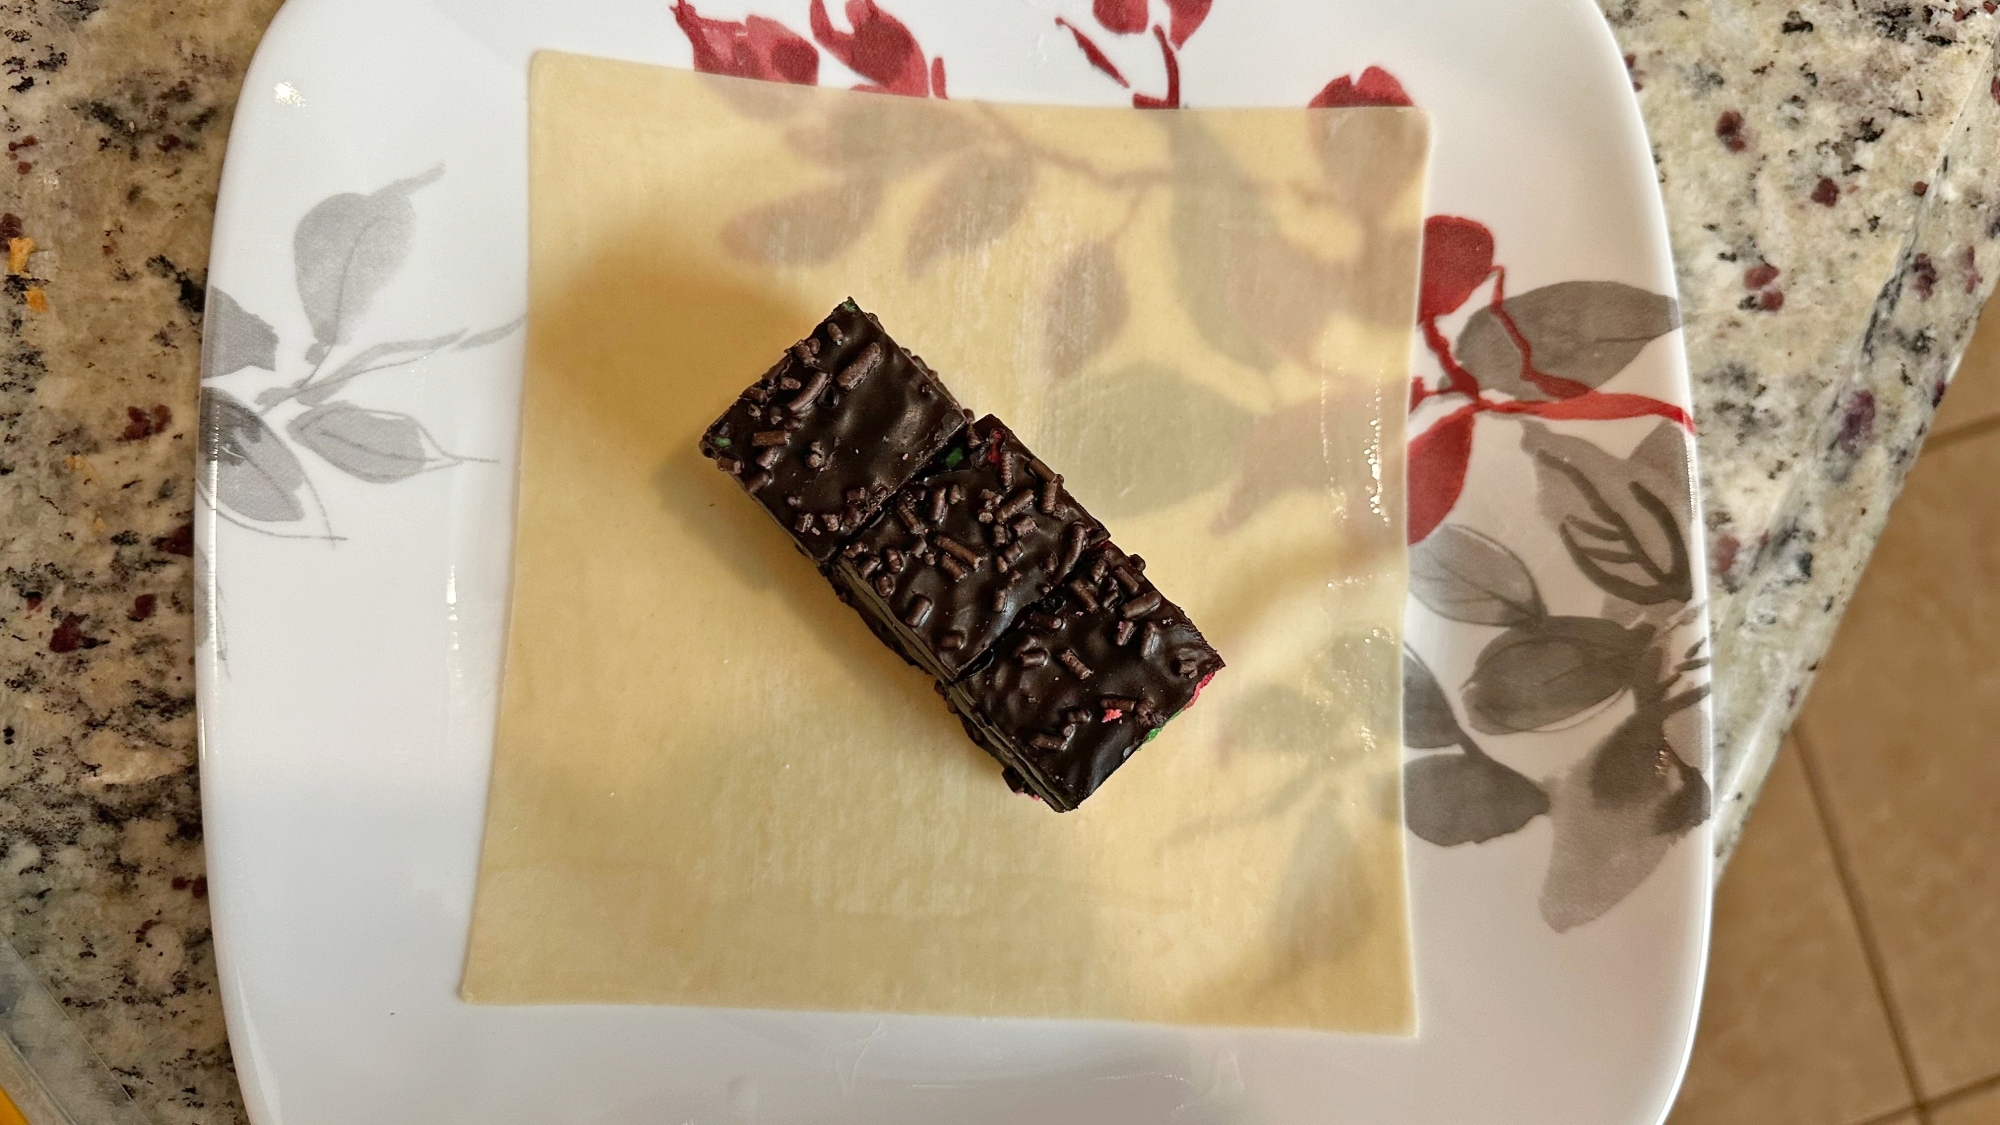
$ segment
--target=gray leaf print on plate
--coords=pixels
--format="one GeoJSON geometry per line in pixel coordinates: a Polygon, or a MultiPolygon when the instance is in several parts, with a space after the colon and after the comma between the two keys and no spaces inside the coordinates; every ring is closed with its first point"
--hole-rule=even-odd
{"type": "Polygon", "coordinates": [[[1250,414],[1215,392],[1187,380],[1170,368],[1141,363],[1055,383],[1047,396],[1046,432],[1037,438],[1050,464],[1066,466],[1076,480],[1089,482],[1089,494],[1078,499],[1106,518],[1128,517],[1166,506],[1227,482],[1236,470],[1236,451],[1253,424],[1250,414]],[[1161,433],[1185,436],[1185,442],[1156,440],[1161,433]]]}
{"type": "Polygon", "coordinates": [[[735,255],[746,260],[777,264],[808,265],[829,261],[840,254],[869,227],[882,198],[882,184],[877,178],[856,176],[839,181],[832,186],[785,198],[735,216],[725,226],[721,236],[726,247],[735,255]]]}
{"type": "MultiPolygon", "coordinates": [[[[416,363],[444,351],[461,352],[496,344],[523,326],[524,316],[469,335],[463,328],[431,337],[361,345],[323,372],[338,347],[351,341],[368,306],[411,253],[416,213],[409,196],[443,175],[442,165],[369,194],[338,193],[315,204],[295,226],[296,271],[301,303],[316,340],[304,353],[308,368],[254,394],[255,410],[227,391],[204,390],[201,409],[205,489],[219,516],[247,529],[278,537],[338,540],[314,482],[291,443],[302,446],[342,473],[366,483],[394,483],[425,471],[480,459],[445,452],[417,418],[335,400],[362,376],[416,363]],[[321,529],[305,534],[283,533],[261,525],[298,522],[316,508],[321,529]],[[306,408],[284,423],[282,434],[269,415],[293,403],[306,408]]],[[[225,291],[211,287],[204,331],[204,378],[220,377],[254,366],[277,372],[278,335],[269,323],[245,309],[225,291]]]]}
{"type": "Polygon", "coordinates": [[[1514,832],[1550,807],[1546,794],[1533,781],[1490,757],[1458,726],[1443,690],[1422,660],[1406,648],[1403,663],[1404,685],[1405,745],[1412,749],[1459,748],[1459,752],[1424,756],[1407,763],[1404,772],[1406,824],[1420,838],[1439,846],[1478,843],[1514,832]]]}
{"type": "Polygon", "coordinates": [[[1464,736],[1453,714],[1446,694],[1426,665],[1413,653],[1405,650],[1402,664],[1405,746],[1412,749],[1433,749],[1459,745],[1464,736]]]}
{"type": "Polygon", "coordinates": [[[1556,432],[1542,422],[1523,422],[1521,445],[1535,466],[1538,508],[1557,532],[1577,568],[1604,592],[1639,606],[1688,602],[1693,594],[1691,551],[1687,540],[1690,506],[1685,437],[1669,423],[1659,424],[1627,458],[1618,458],[1584,439],[1556,432]]]}
{"type": "Polygon", "coordinates": [[[371,410],[337,401],[314,407],[290,420],[286,430],[297,442],[348,475],[374,483],[393,483],[421,472],[435,464],[455,464],[456,458],[433,458],[427,447],[425,430],[415,419],[399,413],[371,410]]]}
{"type": "Polygon", "coordinates": [[[1515,832],[1550,809],[1549,798],[1534,782],[1468,744],[1461,752],[1433,754],[1408,763],[1405,770],[1406,820],[1411,831],[1420,838],[1438,846],[1478,843],[1515,832]]]}
{"type": "Polygon", "coordinates": [[[223,508],[245,519],[263,522],[296,522],[304,517],[305,509],[301,494],[307,482],[301,464],[279,436],[249,407],[218,387],[201,390],[200,421],[202,452],[215,502],[223,508]]]}
{"type": "Polygon", "coordinates": [[[1497,541],[1459,525],[1443,525],[1409,551],[1411,592],[1429,609],[1448,619],[1474,624],[1508,626],[1525,624],[1545,616],[1546,610],[1534,579],[1518,556],[1497,541]]]}
{"type": "Polygon", "coordinates": [[[1676,838],[1708,820],[1713,800],[1700,766],[1704,742],[1698,704],[1709,694],[1693,593],[1687,434],[1674,424],[1661,422],[1625,457],[1534,418],[1521,418],[1521,461],[1510,467],[1509,482],[1534,487],[1537,508],[1575,574],[1557,561],[1539,584],[1517,550],[1460,525],[1443,524],[1410,552],[1412,597],[1447,620],[1503,631],[1486,642],[1462,691],[1465,726],[1460,728],[1448,695],[1413,652],[1405,667],[1405,739],[1413,755],[1405,767],[1406,824],[1414,835],[1438,846],[1479,843],[1517,832],[1538,816],[1549,815],[1554,829],[1540,909],[1546,923],[1560,932],[1597,918],[1631,893],[1657,867],[1676,838]],[[1495,735],[1544,734],[1534,753],[1577,751],[1581,729],[1593,730],[1582,758],[1567,757],[1551,779],[1533,780],[1487,753],[1466,730],[1495,735]],[[1549,614],[1543,589],[1561,598],[1597,591],[1606,596],[1599,616],[1549,614]],[[1618,719],[1607,734],[1599,716],[1618,719]]]}
{"type": "Polygon", "coordinates": [[[1546,728],[1572,718],[1619,695],[1631,683],[1639,658],[1652,638],[1651,628],[1628,629],[1612,621],[1589,617],[1555,616],[1512,628],[1488,644],[1477,659],[1473,676],[1464,689],[1464,701],[1472,726],[1485,733],[1505,734],[1546,728]]]}
{"type": "Polygon", "coordinates": [[[358,353],[343,363],[327,376],[314,382],[295,394],[299,401],[307,406],[315,406],[328,400],[345,384],[355,378],[386,368],[419,361],[459,340],[464,334],[462,330],[422,340],[395,341],[374,345],[358,353]]]}
{"type": "Polygon", "coordinates": [[[209,286],[206,296],[202,327],[201,378],[205,380],[233,373],[247,367],[275,371],[278,339],[275,331],[266,321],[244,309],[232,296],[217,287],[209,286]]]}
{"type": "Polygon", "coordinates": [[[293,241],[297,290],[316,339],[307,354],[307,362],[318,363],[335,344],[346,342],[377,293],[402,266],[410,252],[416,216],[409,194],[441,178],[445,169],[440,165],[413,177],[398,181],[370,194],[344,193],[331,196],[312,208],[296,226],[293,241]]]}
{"type": "Polygon", "coordinates": [[[1076,374],[1120,333],[1129,315],[1129,295],[1111,243],[1095,241],[1077,249],[1058,271],[1047,300],[1045,326],[1045,356],[1049,373],[1058,379],[1076,374]]]}
{"type": "MultiPolygon", "coordinates": [[[[1672,298],[1610,281],[1570,281],[1532,290],[1507,299],[1501,308],[1529,347],[1535,372],[1588,388],[1598,387],[1623,370],[1650,341],[1679,327],[1678,307],[1672,298]]],[[[1554,396],[1524,379],[1521,352],[1500,316],[1490,307],[1481,309],[1468,320],[1455,345],[1458,358],[1486,388],[1526,400],[1547,400],[1554,396]]]]}
{"type": "Polygon", "coordinates": [[[912,277],[921,277],[938,256],[970,253],[1003,237],[1021,219],[1032,191],[1035,175],[1034,163],[1018,155],[975,152],[965,157],[947,171],[916,216],[909,237],[906,268],[912,277]]]}
{"type": "Polygon", "coordinates": [[[1649,875],[1678,836],[1707,819],[1710,802],[1706,781],[1673,748],[1674,741],[1698,746],[1698,724],[1692,708],[1707,691],[1703,688],[1646,704],[1552,787],[1551,819],[1554,827],[1554,849],[1539,905],[1549,926],[1561,932],[1592,920],[1621,901],[1649,875]],[[1609,796],[1600,791],[1612,777],[1617,794],[1609,796]]]}

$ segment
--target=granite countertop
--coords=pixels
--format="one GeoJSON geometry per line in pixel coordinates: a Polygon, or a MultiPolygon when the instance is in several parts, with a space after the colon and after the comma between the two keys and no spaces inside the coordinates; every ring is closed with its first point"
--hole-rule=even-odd
{"type": "Polygon", "coordinates": [[[1606,15],[1625,49],[1660,170],[1683,305],[1711,557],[1718,811],[1721,851],[1730,849],[1834,632],[2000,270],[2000,193],[2000,77],[1995,77],[1995,5],[1927,6],[1877,0],[1677,5],[1656,0],[1605,0],[1606,15]]]}
{"type": "MultiPolygon", "coordinates": [[[[155,1122],[220,1122],[242,1118],[216,993],[195,770],[190,572],[195,392],[209,227],[225,137],[240,77],[277,0],[7,0],[0,4],[0,104],[11,171],[0,166],[0,246],[11,250],[0,309],[0,893],[0,926],[155,1122]]],[[[1714,583],[1719,815],[1725,849],[1735,836],[1859,575],[1992,284],[2000,195],[1986,188],[2000,164],[2000,79],[1995,79],[1995,6],[1928,7],[1888,0],[1744,0],[1678,7],[1666,0],[1604,0],[1650,127],[1672,229],[1694,385],[1714,583]]]]}

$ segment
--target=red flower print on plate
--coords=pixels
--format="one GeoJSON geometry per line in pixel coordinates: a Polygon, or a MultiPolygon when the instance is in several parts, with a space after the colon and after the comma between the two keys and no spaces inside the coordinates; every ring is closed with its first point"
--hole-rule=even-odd
{"type": "Polygon", "coordinates": [[[774,20],[754,14],[739,22],[704,18],[689,4],[682,0],[673,7],[674,18],[693,48],[695,69],[707,73],[816,86],[818,78],[819,54],[811,43],[774,20]]]}
{"type": "Polygon", "coordinates": [[[1396,78],[1381,67],[1371,66],[1364,70],[1358,80],[1343,75],[1329,82],[1308,104],[1311,108],[1413,107],[1413,101],[1396,78]]]}
{"type": "MultiPolygon", "coordinates": [[[[903,23],[877,6],[873,0],[846,0],[845,14],[852,31],[843,32],[835,28],[822,0],[812,0],[810,22],[814,39],[847,67],[871,81],[860,89],[922,97],[933,93],[932,68],[914,36],[903,23]]],[[[943,71],[941,60],[936,68],[940,96],[943,71]]]]}

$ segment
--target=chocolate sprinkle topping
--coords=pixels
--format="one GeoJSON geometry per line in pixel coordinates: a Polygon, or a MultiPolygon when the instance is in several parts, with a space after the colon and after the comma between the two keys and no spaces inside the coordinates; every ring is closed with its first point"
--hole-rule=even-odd
{"type": "Polygon", "coordinates": [[[1002,422],[965,413],[919,359],[879,332],[879,321],[849,301],[793,348],[704,434],[701,450],[750,489],[763,489],[759,502],[797,535],[798,544],[882,639],[932,675],[976,741],[997,756],[1013,782],[1061,811],[1076,808],[1167,715],[1189,704],[1197,681],[1222,663],[1176,607],[1141,577],[1143,564],[1109,544],[1106,531],[1002,422]],[[784,456],[797,433],[798,457],[784,456]]]}
{"type": "Polygon", "coordinates": [[[1073,523],[1065,531],[1064,551],[1060,565],[1056,568],[1058,573],[1068,573],[1074,569],[1080,559],[1085,546],[1086,529],[1082,523],[1073,523]]]}
{"type": "Polygon", "coordinates": [[[842,369],[836,381],[841,390],[852,390],[877,370],[882,364],[884,355],[880,342],[870,342],[859,355],[842,369]]]}
{"type": "Polygon", "coordinates": [[[788,409],[794,414],[802,414],[814,407],[820,395],[827,387],[831,378],[830,374],[824,370],[818,370],[811,381],[788,405],[788,409]]]}
{"type": "Polygon", "coordinates": [[[981,558],[980,553],[950,536],[940,534],[937,540],[938,546],[949,555],[970,566],[976,566],[981,558]]]}
{"type": "Polygon", "coordinates": [[[1121,617],[1127,620],[1137,619],[1159,608],[1162,598],[1157,590],[1148,590],[1145,594],[1136,597],[1125,605],[1120,612],[1121,617]]]}
{"type": "Polygon", "coordinates": [[[962,409],[928,371],[917,366],[907,352],[872,325],[852,303],[843,303],[806,338],[793,345],[765,375],[739,394],[735,403],[706,432],[701,450],[717,462],[728,456],[740,464],[736,479],[753,472],[759,449],[787,448],[796,433],[799,455],[765,460],[770,475],[759,501],[788,531],[798,526],[798,512],[780,502],[784,495],[801,495],[800,509],[815,512],[811,533],[796,533],[799,548],[823,568],[846,540],[877,517],[879,507],[952,446],[966,422],[962,409]],[[842,493],[850,494],[843,511],[842,493]]]}
{"type": "Polygon", "coordinates": [[[1025,512],[1032,504],[1034,500],[1033,492],[1027,489],[1023,489],[1010,498],[996,511],[996,517],[1001,520],[1010,520],[1015,516],[1025,512]]]}

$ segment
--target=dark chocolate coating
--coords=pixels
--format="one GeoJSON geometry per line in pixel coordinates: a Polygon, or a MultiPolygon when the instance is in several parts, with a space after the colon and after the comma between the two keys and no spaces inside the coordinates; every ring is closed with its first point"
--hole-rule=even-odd
{"type": "Polygon", "coordinates": [[[887,501],[880,517],[835,557],[828,575],[845,597],[907,659],[942,681],[951,682],[980,659],[1017,617],[1068,575],[1057,569],[1108,535],[1069,495],[1060,482],[998,419],[988,415],[968,428],[937,463],[887,501]],[[919,598],[931,606],[919,624],[910,624],[919,598]],[[1029,503],[1002,519],[1011,499],[1017,509],[1024,491],[1029,503]]]}
{"type": "Polygon", "coordinates": [[[1000,639],[989,662],[947,689],[947,698],[971,736],[998,759],[1028,789],[1058,811],[1069,811],[1086,799],[1160,727],[1193,702],[1200,688],[1224,663],[1180,608],[1165,599],[1143,575],[1143,563],[1106,543],[1087,553],[1070,581],[1060,585],[1000,639]]]}
{"type": "Polygon", "coordinates": [[[701,451],[740,481],[816,563],[823,564],[876,514],[881,505],[943,449],[970,418],[928,368],[898,345],[851,300],[843,303],[736,401],[702,436],[701,451]]]}

